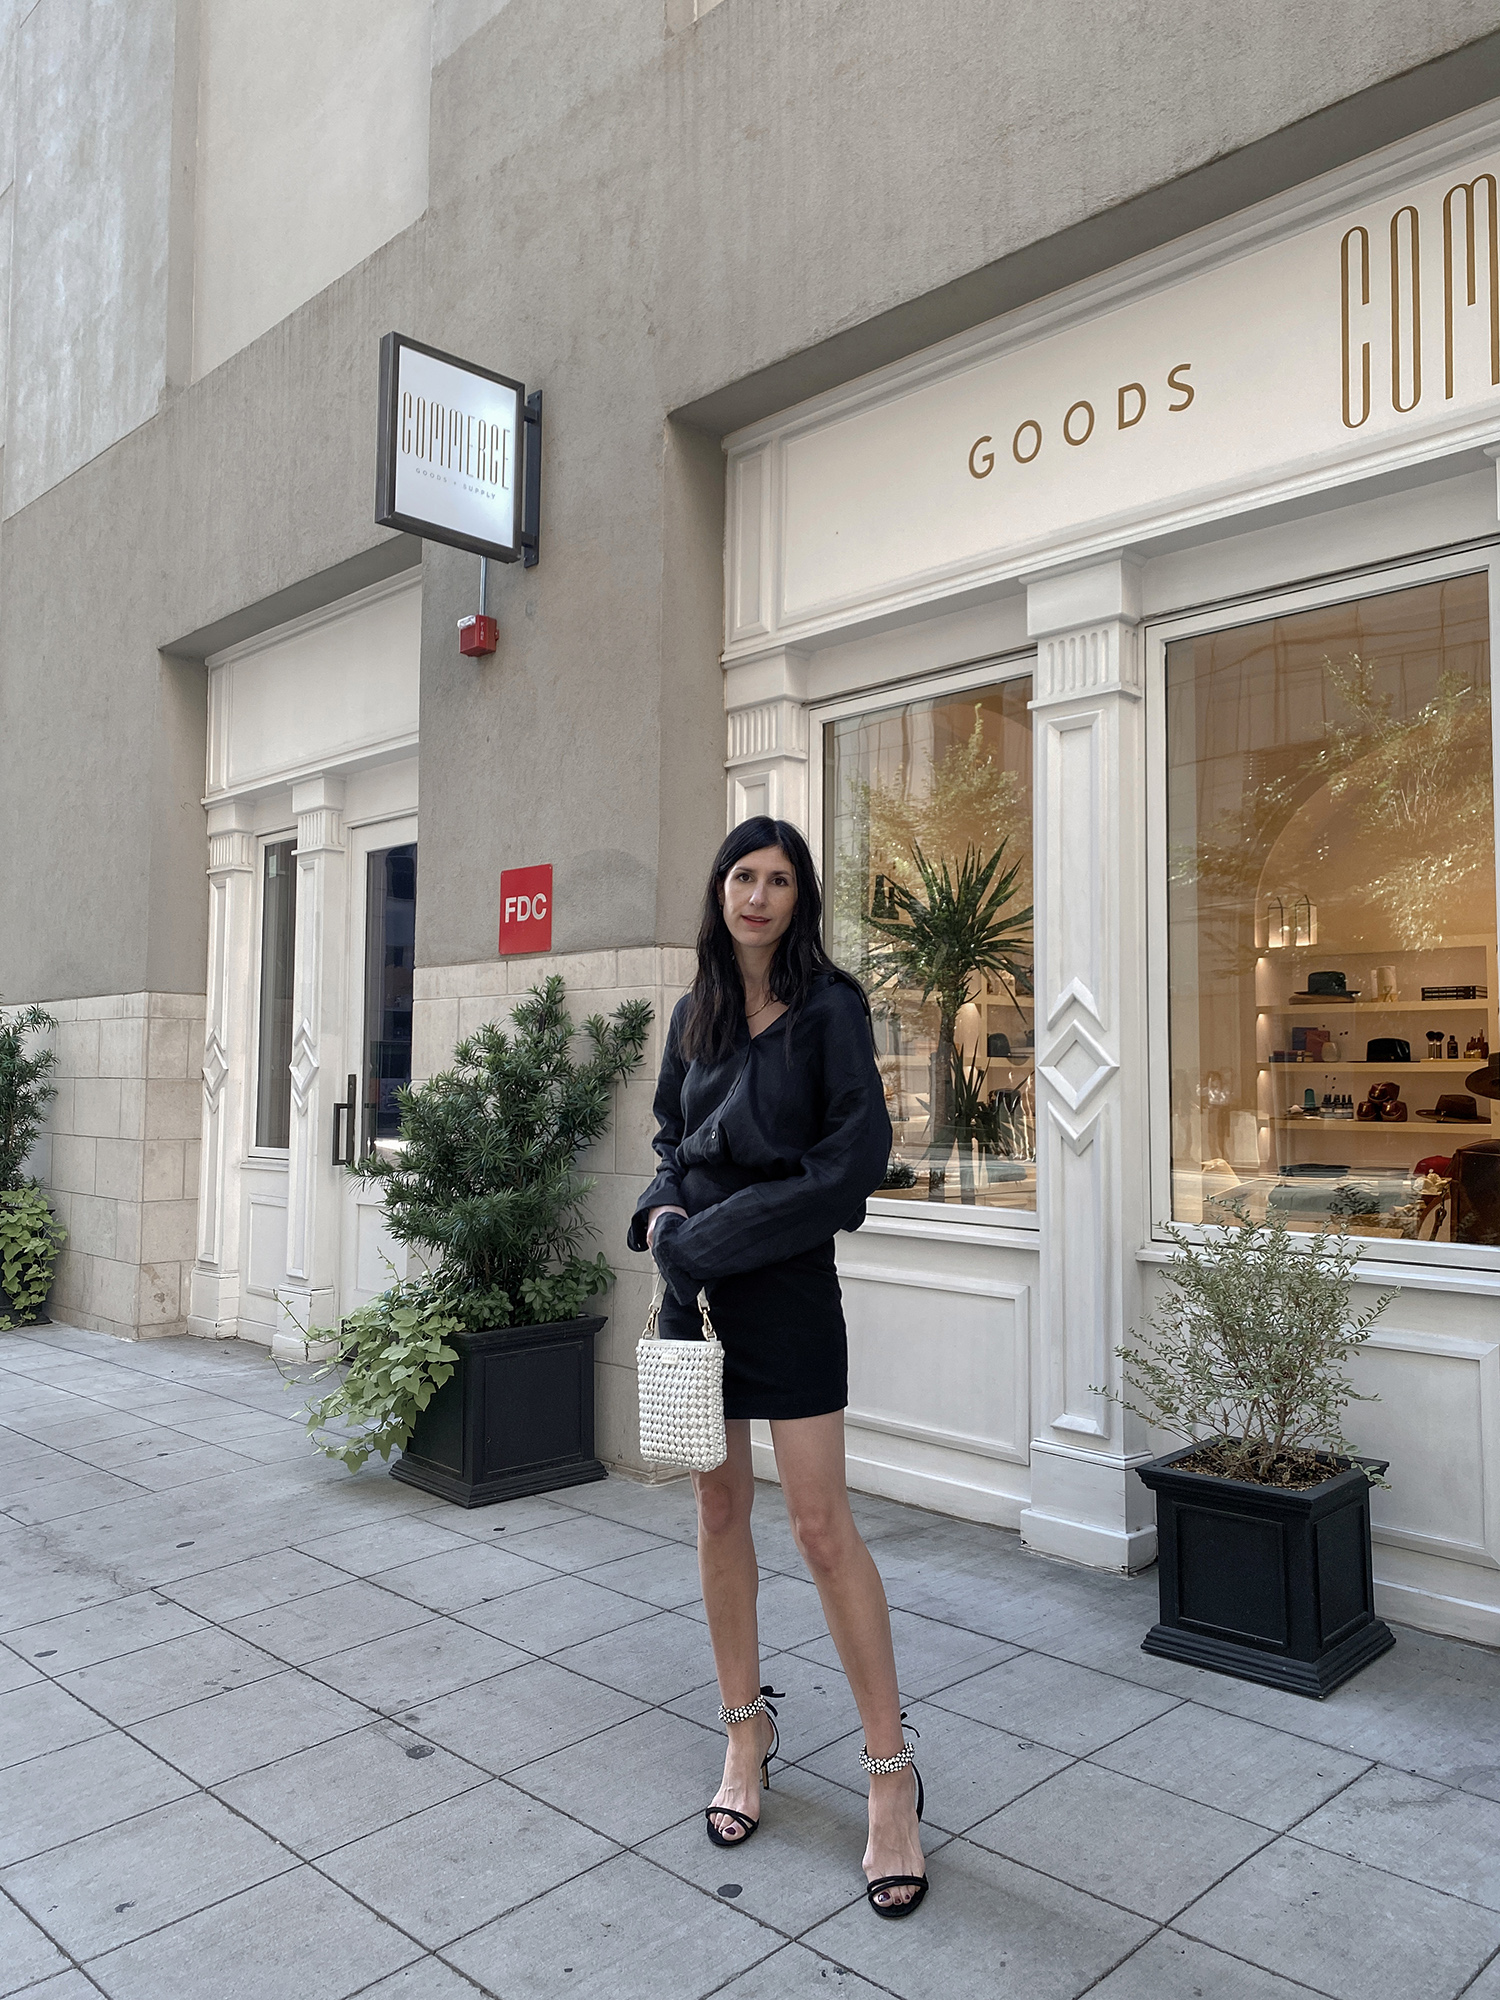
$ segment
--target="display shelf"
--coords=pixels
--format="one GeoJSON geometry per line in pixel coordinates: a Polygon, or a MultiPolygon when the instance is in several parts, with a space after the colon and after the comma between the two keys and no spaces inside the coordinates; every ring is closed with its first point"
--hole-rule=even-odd
{"type": "Polygon", "coordinates": [[[1319,1115],[1296,1117],[1278,1113],[1258,1122],[1282,1130],[1326,1130],[1334,1127],[1344,1132],[1366,1136],[1377,1134],[1402,1134],[1418,1129],[1424,1132],[1447,1131],[1480,1131],[1488,1135],[1492,1122],[1484,1117],[1473,1120],[1442,1120],[1411,1115],[1405,1121],[1384,1121],[1325,1118],[1319,1115]]]}
{"type": "Polygon", "coordinates": [[[1402,1076],[1410,1076],[1416,1073],[1463,1072],[1472,1073],[1487,1066],[1488,1058],[1470,1056],[1455,1059],[1443,1058],[1439,1059],[1415,1058],[1408,1062],[1374,1063],[1362,1061],[1337,1061],[1327,1062],[1317,1059],[1283,1063],[1261,1062],[1258,1069],[1270,1073],[1308,1071],[1397,1073],[1402,1076]]]}
{"type": "Polygon", "coordinates": [[[1266,1003],[1257,1007],[1259,1013],[1301,1016],[1325,1008],[1331,1017],[1345,1018],[1355,1014],[1427,1014],[1441,1012],[1489,1012],[1491,1002],[1487,999],[1431,1001],[1348,1000],[1333,996],[1318,995],[1307,1001],[1266,1003]]]}

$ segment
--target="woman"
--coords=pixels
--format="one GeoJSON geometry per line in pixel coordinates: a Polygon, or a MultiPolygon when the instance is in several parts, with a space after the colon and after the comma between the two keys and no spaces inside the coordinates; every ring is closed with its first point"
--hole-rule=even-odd
{"type": "Polygon", "coordinates": [[[695,1297],[703,1287],[725,1355],[726,1461],[711,1473],[695,1473],[702,1586],[729,1739],[722,1784],[706,1812],[709,1839],[725,1847],[752,1836],[777,1737],[759,1675],[750,1419],[768,1419],[793,1535],[812,1576],[865,1728],[864,1768],[871,1776],[865,1872],[870,1906],[883,1918],[907,1917],[927,1893],[919,1831],[921,1787],[904,1737],[887,1604],[878,1572],[852,1518],[845,1481],[843,1410],[847,1401],[847,1352],[833,1240],[836,1229],[857,1229],[889,1158],[891,1135],[863,989],[829,961],[820,943],[821,899],[807,843],[790,823],[757,816],[733,830],[716,856],[706,895],[694,986],[673,1012],[655,1102],[661,1170],[642,1196],[628,1233],[632,1249],[651,1248],[666,1288],[659,1331],[664,1337],[701,1338],[695,1297]]]}

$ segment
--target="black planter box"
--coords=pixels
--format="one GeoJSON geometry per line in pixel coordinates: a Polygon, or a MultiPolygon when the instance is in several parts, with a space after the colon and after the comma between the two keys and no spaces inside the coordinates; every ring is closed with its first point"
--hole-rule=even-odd
{"type": "MultiPolygon", "coordinates": [[[[1374,1611],[1368,1479],[1357,1465],[1349,1465],[1318,1485],[1298,1492],[1176,1469],[1179,1461],[1201,1448],[1195,1444],[1135,1468],[1143,1483],[1157,1495],[1160,1621],[1142,1643],[1147,1652],[1320,1699],[1394,1644],[1394,1635],[1374,1611]]],[[[1368,1462],[1380,1474],[1384,1463],[1368,1462]]]]}
{"type": "Polygon", "coordinates": [[[551,1324],[452,1334],[447,1341],[460,1355],[453,1374],[419,1416],[405,1451],[391,1467],[391,1476],[468,1507],[605,1478],[607,1469],[594,1457],[594,1339],[606,1320],[591,1316],[551,1324]]]}

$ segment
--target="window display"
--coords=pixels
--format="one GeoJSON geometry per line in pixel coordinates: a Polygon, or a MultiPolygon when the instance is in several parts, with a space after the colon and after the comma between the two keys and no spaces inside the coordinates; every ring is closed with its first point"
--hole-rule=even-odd
{"type": "Polygon", "coordinates": [[[1457,1201],[1454,1191],[1495,1188],[1500,1176],[1483,1170],[1491,1151],[1497,985],[1494,791],[1486,576],[1481,572],[1173,642],[1166,647],[1172,1214],[1179,1222],[1215,1221],[1227,1200],[1295,1226],[1396,1239],[1500,1243],[1500,1214],[1481,1192],[1457,1201]]]}
{"type": "Polygon", "coordinates": [[[1035,1209],[1034,1005],[1033,1000],[1030,676],[834,720],[824,726],[824,813],[830,954],[860,979],[872,998],[879,1061],[894,1132],[894,1151],[880,1198],[1027,1210],[1035,1209]]]}

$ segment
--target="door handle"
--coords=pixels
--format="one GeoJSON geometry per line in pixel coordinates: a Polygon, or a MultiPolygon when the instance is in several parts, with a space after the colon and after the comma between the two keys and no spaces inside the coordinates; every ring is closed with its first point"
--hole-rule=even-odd
{"type": "Polygon", "coordinates": [[[354,1161],[354,1148],[356,1135],[357,1099],[357,1076],[351,1072],[347,1079],[347,1101],[336,1101],[333,1107],[332,1152],[331,1164],[336,1167],[352,1165],[354,1161]]]}

